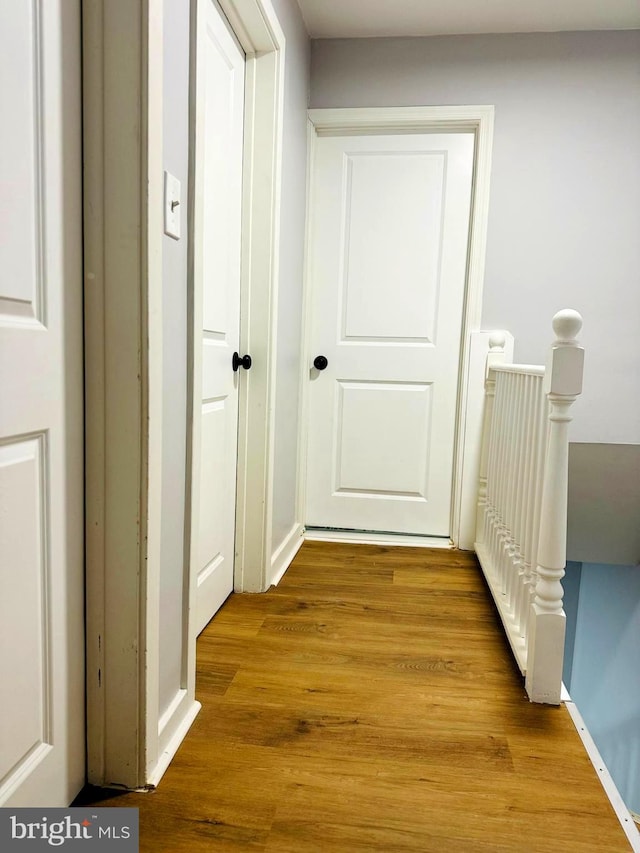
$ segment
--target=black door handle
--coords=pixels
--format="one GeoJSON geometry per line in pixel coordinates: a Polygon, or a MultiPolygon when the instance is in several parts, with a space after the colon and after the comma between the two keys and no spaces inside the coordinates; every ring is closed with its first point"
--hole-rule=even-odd
{"type": "Polygon", "coordinates": [[[233,371],[236,373],[241,365],[245,370],[249,370],[251,368],[252,362],[251,356],[247,354],[241,357],[240,357],[238,352],[234,352],[232,359],[232,363],[233,371]]]}
{"type": "Polygon", "coordinates": [[[320,356],[316,356],[313,362],[314,367],[320,371],[324,370],[328,365],[328,361],[326,357],[322,355],[318,355],[320,356]]]}

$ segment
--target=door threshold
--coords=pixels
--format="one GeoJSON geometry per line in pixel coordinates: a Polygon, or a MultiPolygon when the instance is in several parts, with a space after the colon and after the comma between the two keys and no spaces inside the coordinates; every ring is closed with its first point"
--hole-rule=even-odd
{"type": "Polygon", "coordinates": [[[310,541],[322,541],[340,543],[362,544],[449,549],[454,547],[450,538],[386,532],[363,531],[340,529],[316,528],[306,528],[303,539],[310,541]]]}

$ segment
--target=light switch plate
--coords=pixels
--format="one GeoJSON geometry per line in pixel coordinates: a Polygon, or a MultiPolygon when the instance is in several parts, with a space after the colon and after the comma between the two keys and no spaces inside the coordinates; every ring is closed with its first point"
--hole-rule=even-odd
{"type": "Polygon", "coordinates": [[[181,212],[182,208],[181,199],[181,188],[180,181],[165,170],[164,175],[164,230],[167,235],[177,240],[181,238],[181,212]]]}

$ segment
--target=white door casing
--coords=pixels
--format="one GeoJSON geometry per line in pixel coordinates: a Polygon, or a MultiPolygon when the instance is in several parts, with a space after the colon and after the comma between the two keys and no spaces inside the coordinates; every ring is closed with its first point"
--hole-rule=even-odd
{"type": "Polygon", "coordinates": [[[239,384],[247,381],[244,368],[232,371],[232,354],[240,350],[241,219],[245,58],[213,0],[198,3],[196,94],[196,149],[194,213],[194,389],[201,389],[199,396],[194,392],[194,406],[191,467],[192,491],[192,570],[197,576],[195,631],[199,634],[233,589],[237,461],[239,384]]]}
{"type": "Polygon", "coordinates": [[[329,359],[327,369],[310,371],[307,504],[306,523],[311,526],[449,537],[452,531],[451,504],[463,311],[467,268],[470,208],[474,160],[474,133],[438,134],[364,134],[321,136],[315,144],[311,189],[309,268],[311,297],[310,363],[318,353],[329,359]]]}
{"type": "Polygon", "coordinates": [[[37,0],[32,3],[3,3],[0,15],[0,107],[4,119],[0,133],[0,220],[2,224],[0,300],[0,603],[0,806],[67,806],[85,782],[83,552],[82,281],[80,6],[72,0],[37,0]]]}
{"type": "MultiPolygon", "coordinates": [[[[162,208],[163,0],[85,0],[83,8],[85,215],[85,294],[87,429],[87,532],[88,777],[93,784],[115,784],[130,788],[157,784],[198,711],[195,695],[195,635],[196,593],[190,548],[185,577],[182,694],[161,715],[159,705],[159,547],[162,415],[162,208]]],[[[285,56],[285,38],[270,0],[219,0],[247,56],[243,194],[242,295],[242,338],[249,352],[261,352],[250,382],[241,382],[235,586],[254,592],[268,587],[271,546],[271,511],[279,230],[279,210],[285,56]]],[[[189,375],[189,418],[201,407],[200,388],[189,375]]],[[[188,205],[194,204],[194,174],[190,169],[188,205]]],[[[198,517],[187,490],[186,517],[198,517]]],[[[195,107],[195,72],[190,79],[190,103],[195,107]]],[[[190,144],[195,151],[194,122],[190,121],[190,144]]],[[[193,245],[188,278],[193,276],[193,245]]],[[[197,19],[192,15],[193,41],[197,19]]]]}

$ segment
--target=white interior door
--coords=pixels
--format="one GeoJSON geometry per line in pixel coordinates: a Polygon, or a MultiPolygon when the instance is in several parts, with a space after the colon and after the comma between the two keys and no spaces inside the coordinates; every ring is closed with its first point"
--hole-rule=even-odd
{"type": "Polygon", "coordinates": [[[310,267],[312,302],[311,360],[322,354],[328,362],[326,369],[311,368],[307,481],[307,526],[442,536],[450,536],[452,481],[462,319],[466,272],[474,146],[474,134],[460,134],[320,136],[315,146],[311,185],[310,267]]]}
{"type": "Polygon", "coordinates": [[[38,2],[5,2],[0,5],[0,200],[0,680],[0,806],[67,806],[83,785],[85,774],[83,552],[82,272],[81,216],[80,4],[74,0],[42,0],[38,2]]]}
{"type": "Polygon", "coordinates": [[[201,631],[233,589],[238,421],[238,389],[245,369],[232,370],[233,353],[239,351],[242,169],[245,58],[214,0],[200,0],[198,24],[194,284],[194,317],[201,354],[194,371],[194,386],[200,394],[199,405],[194,420],[193,484],[199,490],[194,500],[192,552],[197,574],[196,613],[197,632],[201,631]]]}

